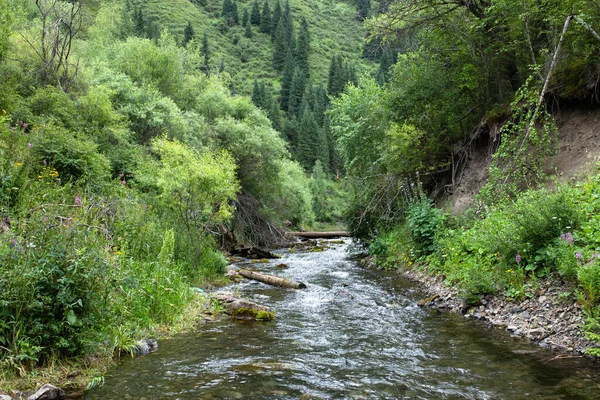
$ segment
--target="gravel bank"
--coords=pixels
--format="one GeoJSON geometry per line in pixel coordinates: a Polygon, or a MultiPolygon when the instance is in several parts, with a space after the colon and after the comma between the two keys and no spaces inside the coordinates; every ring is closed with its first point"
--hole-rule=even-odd
{"type": "Polygon", "coordinates": [[[574,300],[572,296],[562,297],[558,295],[571,291],[565,283],[554,281],[540,281],[536,295],[521,302],[509,301],[502,295],[493,295],[480,296],[480,305],[472,307],[467,307],[459,294],[455,289],[447,287],[439,276],[434,276],[418,271],[404,271],[400,273],[406,278],[419,284],[429,297],[420,302],[421,306],[435,308],[461,314],[467,318],[482,321],[492,326],[509,331],[513,335],[523,337],[542,346],[561,352],[575,354],[583,354],[588,347],[595,347],[594,343],[586,339],[582,329],[582,325],[584,316],[580,305],[574,300]]]}

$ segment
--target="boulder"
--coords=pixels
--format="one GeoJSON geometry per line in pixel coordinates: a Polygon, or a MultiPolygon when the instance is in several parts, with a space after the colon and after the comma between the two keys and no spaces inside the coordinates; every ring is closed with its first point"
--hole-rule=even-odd
{"type": "Polygon", "coordinates": [[[61,389],[54,386],[50,384],[44,384],[37,392],[32,395],[28,397],[28,400],[61,400],[65,398],[65,392],[61,389]]]}

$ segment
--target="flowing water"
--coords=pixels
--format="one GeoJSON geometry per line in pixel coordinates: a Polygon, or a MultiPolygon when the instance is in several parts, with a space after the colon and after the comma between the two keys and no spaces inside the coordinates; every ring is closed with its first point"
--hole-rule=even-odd
{"type": "Polygon", "coordinates": [[[143,357],[125,360],[106,377],[104,386],[86,394],[87,399],[407,399],[600,399],[600,371],[596,365],[585,359],[553,359],[556,355],[505,333],[480,326],[460,316],[417,307],[415,302],[424,296],[410,283],[393,274],[362,267],[348,256],[345,244],[338,244],[323,253],[289,253],[282,250],[282,259],[266,264],[254,264],[261,271],[290,278],[308,284],[306,290],[284,290],[248,280],[236,286],[239,295],[273,308],[277,314],[274,322],[249,322],[226,319],[199,326],[197,331],[159,342],[159,350],[143,357]],[[277,263],[286,263],[290,268],[283,270],[275,269],[277,263]]]}

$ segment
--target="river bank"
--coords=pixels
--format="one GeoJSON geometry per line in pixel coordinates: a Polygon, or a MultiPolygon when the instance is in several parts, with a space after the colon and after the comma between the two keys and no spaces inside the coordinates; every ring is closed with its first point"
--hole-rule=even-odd
{"type": "Polygon", "coordinates": [[[475,306],[467,306],[457,289],[445,285],[443,277],[416,270],[403,270],[399,272],[404,278],[416,283],[428,296],[418,304],[422,306],[439,309],[463,315],[467,318],[484,323],[489,326],[508,331],[512,335],[522,337],[532,342],[560,353],[568,353],[574,355],[583,355],[588,348],[597,347],[593,342],[585,338],[582,326],[585,318],[581,307],[577,302],[571,288],[566,283],[553,280],[539,280],[537,288],[531,296],[522,301],[509,300],[502,294],[480,296],[480,304],[475,306]]]}

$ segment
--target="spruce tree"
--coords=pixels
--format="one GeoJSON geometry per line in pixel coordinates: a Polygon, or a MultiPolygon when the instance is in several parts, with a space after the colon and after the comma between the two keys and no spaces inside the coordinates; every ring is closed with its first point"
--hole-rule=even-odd
{"type": "Polygon", "coordinates": [[[250,18],[250,23],[254,25],[259,26],[261,25],[261,17],[259,5],[257,0],[255,0],[252,6],[250,18]]]}
{"type": "Polygon", "coordinates": [[[237,2],[236,0],[232,0],[231,5],[232,3],[231,10],[231,18],[233,22],[234,25],[239,25],[239,18],[237,2]]]}
{"type": "Polygon", "coordinates": [[[329,70],[328,83],[328,92],[333,98],[343,91],[345,82],[345,73],[341,56],[337,55],[333,55],[329,70]]]}
{"type": "Polygon", "coordinates": [[[210,61],[210,51],[209,44],[206,32],[203,34],[202,45],[202,52],[204,59],[204,63],[202,67],[202,68],[206,75],[210,75],[210,69],[209,65],[210,61]]]}
{"type": "Polygon", "coordinates": [[[262,85],[256,80],[254,80],[253,89],[252,93],[251,98],[252,103],[257,107],[262,108],[262,107],[264,103],[264,97],[262,89],[262,85]]]}
{"type": "Polygon", "coordinates": [[[270,106],[267,111],[267,115],[271,122],[274,129],[280,132],[282,131],[282,125],[280,112],[278,103],[271,95],[269,90],[270,106]]]}
{"type": "Polygon", "coordinates": [[[282,71],[285,66],[287,52],[289,48],[288,41],[287,41],[283,25],[281,19],[280,22],[277,26],[272,48],[273,48],[273,68],[278,71],[282,71]]]}
{"type": "Polygon", "coordinates": [[[370,12],[371,4],[370,0],[356,0],[357,12],[357,18],[359,21],[363,21],[368,17],[370,12]]]}
{"type": "Polygon", "coordinates": [[[295,48],[294,53],[296,64],[304,74],[308,77],[310,73],[309,68],[310,37],[310,34],[308,28],[308,24],[305,18],[303,16],[300,27],[297,42],[295,48]]]}
{"type": "Polygon", "coordinates": [[[191,24],[192,23],[188,21],[188,23],[185,28],[184,30],[184,34],[182,42],[182,44],[184,47],[194,38],[195,34],[194,30],[191,24]]]}
{"type": "Polygon", "coordinates": [[[260,19],[260,31],[264,33],[269,34],[271,33],[272,23],[272,16],[270,8],[267,0],[265,0],[260,19]]]}
{"type": "Polygon", "coordinates": [[[310,109],[306,109],[299,121],[297,134],[296,159],[303,167],[306,171],[310,171],[314,165],[317,159],[317,155],[320,151],[316,148],[319,146],[319,128],[310,109]]]}
{"type": "Polygon", "coordinates": [[[306,78],[303,72],[300,71],[299,68],[295,68],[291,86],[288,107],[288,114],[293,114],[300,117],[300,108],[302,100],[305,90],[306,82],[306,78]]]}
{"type": "Polygon", "coordinates": [[[282,77],[281,84],[281,109],[288,112],[288,107],[289,103],[290,93],[295,70],[293,57],[292,54],[291,49],[288,48],[286,55],[285,64],[282,77]]]}
{"type": "Polygon", "coordinates": [[[245,7],[242,19],[242,25],[243,27],[247,27],[249,24],[249,20],[250,18],[247,7],[246,9],[245,7]]]}
{"type": "Polygon", "coordinates": [[[253,34],[251,28],[251,24],[249,23],[247,23],[245,30],[244,36],[247,38],[251,39],[253,36],[253,34]]]}
{"type": "Polygon", "coordinates": [[[322,127],[324,124],[325,111],[327,110],[328,104],[328,100],[327,93],[325,89],[321,83],[314,91],[313,112],[318,124],[322,127]]]}
{"type": "Polygon", "coordinates": [[[146,32],[145,29],[145,23],[143,15],[141,8],[136,8],[134,11],[134,26],[133,28],[136,36],[140,37],[144,37],[146,32]]]}
{"type": "Polygon", "coordinates": [[[231,12],[232,6],[232,0],[223,0],[222,10],[221,12],[221,16],[226,18],[226,20],[231,12]]]}
{"type": "Polygon", "coordinates": [[[271,37],[272,41],[274,41],[277,28],[279,24],[281,18],[282,12],[280,1],[281,0],[277,0],[274,7],[273,14],[272,12],[271,27],[270,31],[271,33],[271,37]]]}

